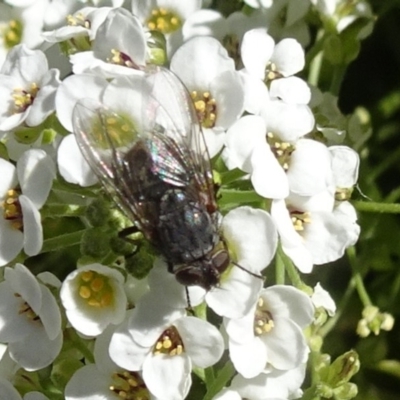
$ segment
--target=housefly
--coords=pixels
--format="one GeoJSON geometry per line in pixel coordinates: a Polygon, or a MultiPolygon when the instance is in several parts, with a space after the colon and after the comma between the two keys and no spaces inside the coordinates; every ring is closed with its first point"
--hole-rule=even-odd
{"type": "Polygon", "coordinates": [[[170,272],[174,273],[177,281],[186,286],[198,285],[208,290],[219,284],[220,276],[229,266],[230,260],[227,248],[220,234],[218,211],[210,161],[204,139],[190,95],[181,81],[170,71],[161,67],[154,67],[144,71],[143,76],[136,79],[135,91],[142,105],[139,117],[133,118],[94,100],[84,99],[78,102],[73,113],[74,132],[81,151],[91,167],[122,210],[166,260],[170,272]]]}

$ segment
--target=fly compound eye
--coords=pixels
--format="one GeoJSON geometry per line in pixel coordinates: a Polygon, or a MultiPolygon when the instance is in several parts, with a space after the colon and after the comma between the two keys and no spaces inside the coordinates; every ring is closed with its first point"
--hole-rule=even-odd
{"type": "Polygon", "coordinates": [[[226,250],[223,250],[219,251],[213,255],[211,261],[212,265],[220,274],[224,272],[228,267],[230,263],[230,258],[228,253],[226,250]]]}

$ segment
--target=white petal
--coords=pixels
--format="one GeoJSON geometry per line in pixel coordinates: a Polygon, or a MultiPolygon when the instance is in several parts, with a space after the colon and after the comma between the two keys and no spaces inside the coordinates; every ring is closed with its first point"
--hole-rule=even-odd
{"type": "Polygon", "coordinates": [[[229,342],[229,351],[230,357],[237,371],[246,378],[253,378],[263,371],[267,364],[268,360],[268,352],[266,347],[262,341],[255,337],[254,340],[244,344],[238,344],[232,341],[229,342]]]}
{"type": "Polygon", "coordinates": [[[38,325],[32,327],[29,333],[25,338],[25,339],[18,342],[10,343],[9,349],[10,356],[25,369],[28,371],[33,371],[41,369],[51,364],[58,355],[61,349],[63,341],[62,331],[53,341],[49,339],[42,326],[38,325]]]}
{"type": "Polygon", "coordinates": [[[294,39],[288,38],[282,40],[275,46],[271,61],[276,64],[277,69],[282,75],[286,77],[295,74],[303,69],[305,64],[305,58],[304,51],[299,42],[294,39]]]}
{"type": "Polygon", "coordinates": [[[275,43],[272,37],[268,35],[266,29],[262,28],[254,29],[249,31],[244,35],[241,47],[241,55],[243,63],[248,73],[256,77],[261,80],[263,80],[265,76],[265,69],[273,53],[275,43]]]}
{"type": "Polygon", "coordinates": [[[268,130],[278,136],[281,140],[293,143],[313,129],[315,122],[314,116],[310,109],[307,105],[289,104],[276,100],[270,102],[268,106],[263,113],[264,118],[268,121],[268,130]]]}
{"type": "Polygon", "coordinates": [[[269,265],[275,254],[277,243],[277,230],[273,221],[269,214],[262,210],[244,206],[230,211],[224,218],[222,224],[222,231],[229,248],[233,249],[238,262],[241,266],[257,274],[269,265]]]}
{"type": "Polygon", "coordinates": [[[65,136],[58,148],[57,162],[60,173],[65,180],[70,183],[78,184],[83,187],[90,186],[98,182],[97,178],[84,158],[79,148],[74,135],[73,134],[65,136]]]}
{"type": "Polygon", "coordinates": [[[264,144],[261,144],[253,149],[250,160],[252,168],[251,181],[256,192],[262,197],[274,199],[283,199],[289,195],[289,183],[285,172],[272,152],[270,147],[264,139],[264,144]]]}
{"type": "Polygon", "coordinates": [[[89,98],[97,100],[100,98],[100,94],[103,90],[107,83],[107,80],[103,78],[88,74],[81,74],[79,75],[72,75],[63,80],[57,91],[55,102],[56,106],[58,120],[63,125],[65,129],[71,132],[73,131],[72,120],[72,113],[75,105],[78,100],[84,98],[89,98]]]}
{"type": "Polygon", "coordinates": [[[250,159],[253,149],[257,146],[264,144],[266,145],[265,139],[266,129],[266,125],[264,121],[261,117],[250,115],[246,115],[234,123],[228,130],[225,139],[224,161],[226,162],[230,169],[239,168],[246,172],[251,172],[251,166],[250,159]]]}
{"type": "Polygon", "coordinates": [[[182,355],[177,356],[161,355],[162,354],[156,355],[150,354],[146,359],[143,366],[143,378],[147,387],[153,395],[164,400],[182,400],[186,397],[191,385],[191,363],[189,357],[182,355]]]}
{"type": "Polygon", "coordinates": [[[336,311],[336,305],[330,294],[323,288],[319,282],[318,282],[314,288],[314,292],[312,296],[311,295],[311,299],[313,303],[316,308],[322,307],[323,308],[327,311],[328,315],[331,316],[335,315],[336,311]]]}
{"type": "Polygon", "coordinates": [[[42,305],[39,316],[45,330],[50,340],[54,340],[60,334],[61,330],[61,314],[56,301],[50,290],[45,286],[41,284],[40,287],[42,295],[42,305]]]}
{"type": "Polygon", "coordinates": [[[207,322],[194,317],[184,317],[174,322],[174,326],[177,328],[182,340],[186,354],[191,358],[193,365],[197,366],[201,368],[206,368],[216,363],[221,357],[224,350],[224,344],[221,334],[216,327],[207,322]]]}
{"type": "Polygon", "coordinates": [[[290,319],[302,328],[304,328],[312,322],[314,318],[314,309],[310,297],[303,292],[291,286],[283,285],[275,285],[261,291],[261,295],[268,305],[270,311],[274,318],[285,318],[290,319]]]}
{"type": "Polygon", "coordinates": [[[172,58],[170,66],[171,70],[177,74],[182,80],[189,90],[208,90],[210,83],[221,73],[227,71],[234,71],[234,61],[229,57],[227,52],[216,39],[209,37],[195,37],[183,44],[175,53],[172,58]]]}
{"type": "Polygon", "coordinates": [[[31,201],[27,196],[22,195],[18,197],[21,207],[23,216],[24,238],[24,250],[26,254],[30,256],[37,255],[40,251],[42,247],[43,243],[43,231],[41,223],[41,217],[39,212],[31,201]]]}
{"type": "Polygon", "coordinates": [[[3,200],[6,195],[8,190],[15,187],[17,184],[17,177],[16,170],[15,166],[11,163],[1,158],[0,159],[0,169],[2,178],[0,181],[0,199],[3,200]]]}
{"type": "Polygon", "coordinates": [[[14,387],[11,382],[1,377],[0,378],[0,391],[4,399],[11,400],[21,400],[21,396],[17,390],[14,387]]]}
{"type": "Polygon", "coordinates": [[[354,244],[358,239],[360,228],[353,220],[345,215],[335,215],[335,213],[315,212],[311,214],[312,222],[306,228],[304,234],[306,245],[312,255],[314,263],[318,265],[334,261],[342,257],[346,248],[354,244]]]}
{"type": "Polygon", "coordinates": [[[3,266],[14,259],[22,249],[24,240],[24,234],[20,231],[12,227],[9,221],[5,220],[4,218],[0,218],[0,266],[3,266]]]}
{"type": "Polygon", "coordinates": [[[330,146],[329,150],[332,156],[332,167],[334,179],[335,184],[337,188],[351,188],[357,183],[360,160],[358,153],[352,149],[346,146],[330,146]]]}
{"type": "Polygon", "coordinates": [[[266,334],[261,337],[268,349],[268,362],[272,364],[275,368],[283,370],[288,370],[296,367],[305,362],[309,350],[304,336],[300,328],[292,321],[288,319],[280,319],[275,321],[275,325],[271,332],[266,334]]]}
{"type": "Polygon", "coordinates": [[[280,99],[289,104],[301,104],[305,105],[309,103],[311,99],[311,91],[309,87],[305,81],[297,77],[292,76],[292,77],[277,79],[271,82],[270,90],[270,94],[271,98],[276,98],[280,99]]]}
{"type": "Polygon", "coordinates": [[[141,370],[146,356],[150,353],[151,349],[150,347],[143,347],[137,344],[133,339],[128,330],[129,319],[128,319],[116,329],[111,338],[109,348],[109,354],[112,360],[119,366],[127,370],[136,371],[141,370]]]}
{"type": "Polygon", "coordinates": [[[304,273],[308,273],[312,271],[313,265],[313,259],[311,254],[305,246],[303,238],[295,231],[289,213],[283,200],[273,200],[271,207],[271,215],[275,222],[282,242],[282,248],[286,255],[291,258],[295,265],[304,273]]]}
{"type": "Polygon", "coordinates": [[[216,101],[217,107],[217,112],[216,125],[227,129],[242,115],[244,108],[245,94],[241,76],[237,71],[225,71],[217,76],[210,84],[210,91],[216,101]]]}
{"type": "Polygon", "coordinates": [[[258,295],[263,283],[262,279],[257,278],[253,276],[248,272],[234,266],[223,278],[219,287],[211,289],[206,295],[206,302],[217,314],[229,318],[239,318],[246,314],[252,308],[258,297],[258,295]]]}
{"type": "Polygon", "coordinates": [[[239,71],[242,77],[244,84],[245,98],[245,102],[244,107],[247,112],[252,114],[259,115],[263,107],[267,107],[270,99],[269,92],[267,87],[264,82],[258,79],[246,72],[246,70],[241,70],[243,71],[239,71]]]}
{"type": "Polygon", "coordinates": [[[290,166],[287,174],[290,190],[296,194],[304,196],[310,196],[326,190],[333,182],[330,153],[327,147],[322,143],[309,139],[301,139],[296,144],[295,151],[291,154],[290,166]]]}
{"type": "Polygon", "coordinates": [[[37,209],[40,209],[46,201],[52,186],[52,182],[56,176],[55,165],[51,158],[47,155],[45,151],[38,149],[29,149],[19,159],[17,163],[17,171],[22,193],[30,199],[37,209]]]}

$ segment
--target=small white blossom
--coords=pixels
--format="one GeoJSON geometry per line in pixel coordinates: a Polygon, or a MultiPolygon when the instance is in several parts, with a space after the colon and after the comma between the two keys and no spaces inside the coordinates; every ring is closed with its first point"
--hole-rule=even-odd
{"type": "Polygon", "coordinates": [[[67,317],[72,326],[78,331],[88,336],[96,336],[103,332],[106,327],[110,324],[117,324],[121,323],[125,315],[127,301],[123,286],[123,276],[117,270],[109,268],[100,264],[92,264],[83,266],[69,274],[63,283],[60,294],[61,300],[63,305],[66,310],[67,317]]]}
{"type": "Polygon", "coordinates": [[[308,346],[302,330],[313,321],[314,308],[309,297],[299,290],[289,286],[275,285],[261,291],[259,299],[250,312],[241,319],[225,319],[225,326],[229,339],[229,349],[230,357],[238,372],[247,378],[253,378],[267,369],[269,365],[280,370],[290,370],[305,362],[308,356],[308,346]]]}
{"type": "Polygon", "coordinates": [[[306,368],[306,364],[302,364],[297,367],[286,371],[273,370],[266,373],[262,373],[255,377],[250,379],[246,379],[240,375],[236,375],[233,379],[229,389],[240,394],[240,399],[259,400],[281,400],[296,399],[301,397],[303,393],[301,387],[305,377],[306,368]]]}
{"type": "Polygon", "coordinates": [[[18,45],[9,52],[0,72],[0,131],[5,131],[14,129],[24,123],[29,126],[36,126],[43,122],[54,110],[55,106],[54,102],[56,90],[59,84],[59,72],[53,68],[49,70],[47,60],[43,52],[39,50],[30,50],[24,45],[18,45]]]}
{"type": "Polygon", "coordinates": [[[0,221],[0,265],[2,266],[13,260],[22,249],[30,256],[38,254],[42,246],[43,238],[39,209],[43,206],[49,194],[55,174],[55,166],[50,157],[42,150],[33,149],[27,151],[19,159],[16,167],[5,159],[0,159],[0,169],[2,176],[0,187],[0,210],[2,214],[0,221]]]}
{"type": "Polygon", "coordinates": [[[39,282],[27,268],[21,264],[17,264],[14,268],[5,267],[5,279],[0,285],[0,293],[1,303],[0,312],[2,323],[0,327],[0,341],[8,344],[9,355],[24,368],[31,371],[43,368],[51,364],[60,352],[62,344],[61,315],[55,299],[48,288],[39,282]]]}
{"type": "Polygon", "coordinates": [[[209,37],[195,37],[183,44],[175,53],[171,61],[171,69],[182,81],[190,92],[207,144],[208,149],[211,157],[218,153],[222,146],[226,130],[239,118],[244,110],[244,88],[240,74],[235,71],[234,61],[229,57],[227,52],[216,39],[209,37]]]}
{"type": "Polygon", "coordinates": [[[224,348],[222,336],[218,330],[208,322],[194,317],[185,316],[185,310],[172,309],[163,302],[163,293],[147,293],[139,302],[127,324],[118,328],[111,339],[110,350],[110,356],[116,364],[128,370],[135,371],[142,370],[143,379],[150,392],[155,396],[166,400],[185,399],[191,385],[191,371],[193,366],[206,368],[216,363],[221,356],[224,348]]]}
{"type": "Polygon", "coordinates": [[[70,56],[70,60],[73,65],[73,71],[75,74],[88,73],[99,75],[108,78],[114,77],[120,75],[130,75],[139,73],[138,69],[145,65],[147,49],[145,34],[139,20],[128,11],[122,8],[117,8],[110,11],[104,21],[97,29],[93,46],[93,50],[80,52],[70,56]]]}

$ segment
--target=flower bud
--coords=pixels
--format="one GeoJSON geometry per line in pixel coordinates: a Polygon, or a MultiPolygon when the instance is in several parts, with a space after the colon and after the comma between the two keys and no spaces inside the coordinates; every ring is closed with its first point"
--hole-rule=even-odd
{"type": "Polygon", "coordinates": [[[328,379],[328,383],[333,387],[337,387],[346,383],[359,371],[360,365],[358,355],[355,351],[351,350],[338,357],[329,367],[328,379]]]}
{"type": "Polygon", "coordinates": [[[88,206],[86,212],[86,216],[90,224],[95,227],[104,226],[110,218],[110,203],[102,198],[97,198],[88,206]]]}
{"type": "Polygon", "coordinates": [[[85,256],[90,256],[98,259],[104,257],[110,251],[109,242],[109,236],[107,233],[95,228],[92,229],[89,229],[83,234],[81,242],[81,254],[85,256]]]}

